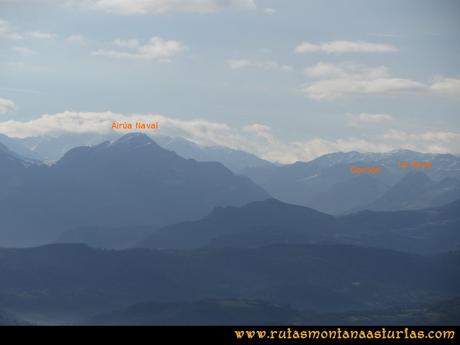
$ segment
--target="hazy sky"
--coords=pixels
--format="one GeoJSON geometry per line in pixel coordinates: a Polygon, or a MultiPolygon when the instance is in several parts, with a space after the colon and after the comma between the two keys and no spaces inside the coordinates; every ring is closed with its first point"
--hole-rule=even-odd
{"type": "Polygon", "coordinates": [[[129,120],[134,113],[138,119],[157,119],[161,123],[158,133],[183,136],[203,144],[219,144],[250,151],[269,159],[285,162],[310,159],[320,154],[338,150],[380,151],[407,148],[430,152],[460,153],[460,2],[455,0],[351,0],[85,0],[81,1],[23,0],[0,0],[0,132],[13,136],[52,134],[63,132],[108,131],[112,121],[129,120]]]}

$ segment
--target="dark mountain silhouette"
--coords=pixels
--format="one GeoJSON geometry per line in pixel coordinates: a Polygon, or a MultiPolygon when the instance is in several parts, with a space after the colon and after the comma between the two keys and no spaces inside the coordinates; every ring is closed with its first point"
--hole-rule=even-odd
{"type": "MultiPolygon", "coordinates": [[[[361,153],[355,152],[327,154],[309,162],[298,162],[290,165],[261,167],[247,169],[242,172],[266,190],[274,197],[285,202],[306,206],[331,214],[341,214],[365,208],[380,197],[408,173],[417,168],[399,168],[397,162],[432,162],[432,168],[422,170],[429,178],[437,182],[447,178],[453,185],[453,179],[460,180],[460,158],[449,154],[427,154],[406,150],[400,150],[386,153],[361,153]],[[350,165],[362,167],[379,167],[383,170],[370,176],[364,174],[358,175],[350,173],[350,165]],[[361,184],[363,188],[355,188],[361,184]]],[[[427,201],[418,208],[440,205],[443,201],[448,202],[454,200],[449,196],[445,197],[439,189],[434,202],[427,196],[427,201]]]]}
{"type": "Polygon", "coordinates": [[[216,206],[241,205],[253,201],[267,198],[267,193],[244,176],[236,175],[219,163],[187,160],[170,151],[163,149],[147,136],[140,134],[129,134],[112,143],[107,142],[91,147],[79,147],[71,150],[53,166],[28,167],[26,177],[20,188],[6,198],[0,199],[0,224],[2,228],[0,243],[8,245],[25,245],[48,242],[54,240],[58,234],[72,228],[85,226],[110,227],[137,226],[160,226],[184,220],[197,219],[207,214],[216,206]]]}
{"type": "Polygon", "coordinates": [[[445,178],[438,182],[433,181],[424,172],[414,172],[406,175],[397,183],[384,194],[364,208],[375,210],[390,210],[417,209],[440,206],[456,200],[460,198],[460,181],[452,178],[445,178]]]}
{"type": "MultiPolygon", "coordinates": [[[[460,278],[458,272],[460,257],[458,253],[445,254],[434,257],[425,257],[386,250],[338,245],[276,245],[252,249],[223,248],[212,249],[156,251],[139,249],[119,251],[94,249],[81,245],[68,245],[60,244],[34,248],[14,249],[0,249],[0,275],[2,279],[0,294],[4,307],[20,316],[31,315],[52,318],[66,313],[69,321],[69,315],[96,314],[147,301],[166,303],[197,301],[205,299],[228,299],[265,300],[270,303],[290,306],[294,309],[336,313],[357,310],[372,310],[397,307],[424,302],[429,300],[452,298],[460,289],[460,278]]],[[[34,323],[34,319],[28,317],[27,321],[34,323]]]]}
{"type": "Polygon", "coordinates": [[[138,243],[138,247],[157,248],[196,248],[209,246],[222,247],[254,247],[276,243],[338,243],[377,247],[419,253],[436,253],[460,248],[460,200],[442,207],[423,210],[386,212],[366,211],[340,217],[333,217],[305,207],[287,204],[272,199],[260,202],[256,202],[240,207],[216,208],[211,214],[201,220],[176,224],[154,231],[150,236],[138,243]]]}
{"type": "Polygon", "coordinates": [[[282,243],[315,242],[330,237],[336,227],[334,217],[300,206],[286,204],[274,199],[256,202],[240,207],[217,208],[206,217],[194,222],[187,222],[171,225],[157,231],[141,242],[138,246],[152,248],[198,248],[219,242],[224,246],[230,245],[243,246],[254,246],[272,243],[282,243]]]}

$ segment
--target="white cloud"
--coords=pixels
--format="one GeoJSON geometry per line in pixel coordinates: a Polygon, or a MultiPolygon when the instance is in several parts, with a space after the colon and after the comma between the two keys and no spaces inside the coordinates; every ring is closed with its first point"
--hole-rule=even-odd
{"type": "Polygon", "coordinates": [[[403,94],[425,92],[429,91],[429,87],[416,81],[404,78],[399,78],[391,76],[386,67],[382,67],[371,68],[364,66],[352,64],[343,64],[337,65],[321,62],[316,65],[305,70],[305,74],[310,78],[317,79],[303,86],[302,90],[307,97],[317,100],[332,100],[343,97],[358,94],[403,94]]]}
{"type": "Polygon", "coordinates": [[[169,13],[180,12],[208,13],[229,9],[253,9],[256,7],[255,0],[85,0],[85,4],[93,8],[123,15],[142,15],[149,14],[160,15],[169,13]]]}
{"type": "Polygon", "coordinates": [[[265,8],[264,11],[265,14],[269,16],[275,15],[278,12],[275,9],[271,8],[265,8]]]}
{"type": "Polygon", "coordinates": [[[432,84],[430,88],[435,93],[453,97],[458,98],[460,98],[460,79],[455,78],[437,77],[432,84]]]}
{"type": "Polygon", "coordinates": [[[38,31],[34,31],[23,33],[18,32],[14,26],[7,21],[0,19],[0,39],[13,40],[20,40],[27,37],[37,39],[54,39],[57,35],[53,33],[38,31]]]}
{"type": "Polygon", "coordinates": [[[321,43],[317,44],[309,42],[303,42],[296,47],[295,50],[296,53],[309,53],[322,52],[330,54],[360,53],[382,53],[395,52],[399,50],[391,45],[380,43],[375,43],[360,41],[350,41],[342,40],[340,41],[333,41],[321,43]]]}
{"type": "Polygon", "coordinates": [[[347,116],[349,120],[347,124],[348,126],[353,127],[359,127],[367,125],[371,125],[387,123],[393,120],[393,116],[386,114],[377,114],[365,113],[362,113],[358,114],[347,114],[347,116]]]}
{"type": "Polygon", "coordinates": [[[251,68],[267,70],[279,70],[285,72],[290,72],[294,69],[291,66],[283,64],[279,64],[278,62],[269,60],[263,61],[244,59],[230,59],[226,61],[227,65],[230,69],[235,70],[246,68],[251,68]]]}
{"type": "Polygon", "coordinates": [[[166,62],[169,62],[171,58],[185,50],[186,46],[181,42],[173,40],[168,40],[158,37],[154,37],[145,44],[141,45],[135,40],[126,41],[120,40],[115,40],[113,44],[118,50],[111,49],[105,50],[104,49],[93,52],[93,55],[122,59],[137,59],[154,60],[166,62]],[[124,48],[124,51],[119,49],[124,48]]]}
{"type": "Polygon", "coordinates": [[[409,149],[423,151],[421,152],[442,153],[450,152],[455,154],[460,152],[460,133],[452,131],[429,131],[421,133],[410,133],[400,130],[392,129],[383,134],[383,139],[394,143],[394,145],[409,149]]]}
{"type": "Polygon", "coordinates": [[[15,108],[15,104],[12,100],[3,98],[0,98],[0,114],[8,112],[14,109],[15,108]]]}
{"type": "Polygon", "coordinates": [[[0,19],[0,39],[13,40],[19,40],[23,38],[21,34],[17,32],[15,28],[8,22],[0,19]]]}
{"type": "Polygon", "coordinates": [[[33,31],[26,34],[29,36],[36,39],[43,39],[43,40],[56,38],[57,35],[53,33],[44,32],[38,31],[33,31]]]}
{"type": "MultiPolygon", "coordinates": [[[[153,135],[157,134],[175,136],[181,136],[202,145],[219,145],[251,152],[269,160],[285,163],[290,163],[301,160],[306,161],[327,153],[342,151],[386,152],[390,150],[403,148],[427,152],[447,152],[456,153],[460,152],[460,133],[449,131],[435,131],[419,133],[408,133],[392,129],[385,132],[381,135],[371,138],[361,137],[349,137],[334,139],[326,139],[317,137],[306,140],[299,140],[285,141],[277,137],[271,130],[269,126],[262,124],[250,124],[240,128],[223,123],[209,121],[204,119],[183,120],[156,114],[137,114],[129,115],[111,112],[77,112],[67,111],[60,113],[47,115],[25,122],[11,120],[5,121],[0,121],[0,132],[15,137],[20,137],[61,134],[66,133],[109,133],[113,131],[111,127],[113,122],[159,121],[159,129],[154,131],[153,135]]],[[[119,133],[129,133],[125,129],[119,133]]],[[[145,132],[152,134],[151,130],[145,132]]]]}
{"type": "Polygon", "coordinates": [[[27,47],[19,46],[17,46],[12,49],[21,55],[26,56],[27,56],[35,54],[35,51],[27,47]]]}
{"type": "Polygon", "coordinates": [[[348,74],[343,68],[333,64],[322,62],[318,62],[315,66],[309,67],[304,70],[304,74],[309,77],[314,78],[319,78],[317,79],[324,78],[329,79],[336,78],[340,78],[347,77],[348,74]]]}
{"type": "Polygon", "coordinates": [[[436,77],[432,83],[422,83],[414,80],[392,76],[389,71],[385,66],[375,67],[370,67],[349,63],[334,64],[323,62],[319,62],[315,65],[304,69],[304,74],[312,80],[305,84],[302,88],[303,93],[308,97],[315,100],[324,101],[329,101],[348,96],[363,94],[424,94],[441,95],[453,98],[460,98],[460,79],[443,77],[436,77]]]}
{"type": "Polygon", "coordinates": [[[84,36],[83,35],[75,34],[74,35],[70,35],[64,40],[67,42],[72,43],[76,43],[82,45],[86,44],[86,40],[84,36]]]}
{"type": "Polygon", "coordinates": [[[455,132],[451,131],[429,131],[421,133],[415,134],[406,132],[401,130],[391,129],[385,133],[383,137],[386,139],[389,139],[397,141],[409,141],[413,142],[422,140],[423,141],[429,141],[447,143],[452,142],[456,140],[460,140],[460,133],[455,132]]]}

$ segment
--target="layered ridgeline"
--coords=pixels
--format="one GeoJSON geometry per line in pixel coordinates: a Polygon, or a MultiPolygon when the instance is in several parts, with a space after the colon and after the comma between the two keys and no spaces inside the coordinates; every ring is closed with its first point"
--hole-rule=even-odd
{"type": "MultiPolygon", "coordinates": [[[[4,308],[30,322],[75,322],[87,320],[89,316],[148,301],[156,303],[170,303],[169,307],[160,307],[167,313],[174,305],[181,304],[184,313],[193,313],[193,305],[187,308],[187,303],[210,299],[219,300],[237,299],[266,301],[270,304],[289,306],[294,309],[334,313],[356,311],[369,312],[380,309],[397,308],[425,304],[455,297],[460,287],[460,278],[458,274],[459,254],[455,253],[426,257],[387,250],[338,245],[275,245],[257,248],[211,248],[205,249],[160,251],[137,249],[119,251],[94,249],[82,245],[60,244],[34,248],[14,249],[0,249],[0,275],[2,279],[0,286],[0,298],[4,308]]],[[[241,305],[232,307],[236,315],[226,315],[227,322],[246,321],[249,313],[260,311],[284,313],[280,308],[241,305]]],[[[273,321],[291,321],[286,312],[273,321]]],[[[143,309],[145,313],[156,314],[152,304],[143,309]]],[[[158,314],[150,319],[161,324],[158,314]]],[[[168,322],[168,314],[162,314],[163,322],[168,322]]],[[[207,320],[196,319],[197,324],[207,320]]]]}
{"type": "Polygon", "coordinates": [[[274,197],[286,202],[307,206],[327,213],[340,214],[353,212],[364,209],[387,210],[415,209],[439,206],[460,198],[460,157],[448,154],[427,154],[404,150],[400,150],[382,154],[353,152],[345,153],[335,153],[322,156],[309,162],[298,162],[290,165],[261,167],[247,169],[242,172],[265,189],[274,197]],[[349,166],[368,167],[378,167],[382,170],[377,173],[352,174],[349,166]],[[417,162],[431,162],[431,168],[399,167],[397,161],[410,163],[417,162]]]}
{"type": "Polygon", "coordinates": [[[421,254],[433,254],[453,250],[460,250],[460,200],[440,207],[421,210],[405,211],[364,211],[349,215],[336,217],[301,206],[286,204],[274,199],[256,202],[240,207],[220,207],[215,209],[207,216],[197,221],[182,222],[157,229],[153,228],[122,227],[112,228],[88,227],[72,229],[59,236],[57,243],[84,243],[93,247],[120,249],[134,247],[140,247],[158,249],[183,249],[219,247],[252,248],[280,243],[289,244],[314,244],[323,243],[348,244],[390,249],[421,254]]]}
{"type": "Polygon", "coordinates": [[[208,216],[198,221],[175,224],[155,231],[147,238],[139,242],[136,246],[160,249],[214,247],[255,247],[277,243],[294,244],[338,243],[383,248],[423,254],[430,254],[453,250],[460,250],[460,200],[438,208],[413,211],[379,212],[373,211],[365,211],[355,214],[339,217],[333,217],[305,207],[286,204],[273,199],[261,202],[257,202],[241,207],[229,207],[216,209],[208,216]]]}
{"type": "MultiPolygon", "coordinates": [[[[162,147],[175,152],[181,157],[201,161],[218,161],[234,172],[245,174],[276,198],[283,201],[310,207],[327,213],[336,214],[350,213],[365,209],[384,210],[416,209],[439,206],[460,198],[460,158],[447,154],[427,154],[406,150],[402,150],[385,153],[361,153],[355,152],[327,154],[309,162],[299,162],[288,165],[277,165],[259,158],[253,154],[220,146],[205,147],[194,143],[184,138],[154,135],[155,141],[162,147]],[[362,167],[378,167],[382,169],[379,173],[352,174],[350,169],[352,165],[362,167]],[[427,162],[431,163],[431,168],[398,167],[398,161],[402,163],[427,162]]],[[[114,140],[120,136],[116,133],[103,134],[64,134],[54,137],[47,136],[18,139],[0,135],[0,143],[23,156],[36,158],[37,155],[47,161],[55,161],[72,147],[93,145],[108,139],[114,140]]]]}
{"type": "Polygon", "coordinates": [[[70,228],[89,225],[105,227],[128,226],[160,226],[185,220],[197,219],[207,214],[216,206],[239,205],[267,198],[268,194],[246,177],[236,175],[219,163],[188,160],[158,146],[152,139],[142,134],[129,134],[112,143],[105,142],[96,146],[75,148],[66,153],[64,157],[51,166],[28,164],[5,149],[0,155],[3,181],[9,181],[0,191],[0,244],[10,246],[27,245],[52,241],[61,233],[70,228]]]}

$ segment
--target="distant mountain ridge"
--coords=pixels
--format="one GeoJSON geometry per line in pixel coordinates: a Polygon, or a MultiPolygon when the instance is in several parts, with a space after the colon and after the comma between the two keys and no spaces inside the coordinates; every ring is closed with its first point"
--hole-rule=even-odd
{"type": "Polygon", "coordinates": [[[171,137],[157,136],[155,138],[162,147],[173,151],[185,158],[191,158],[200,161],[217,161],[223,164],[231,170],[237,173],[245,169],[258,167],[275,166],[276,164],[262,159],[250,153],[239,150],[230,149],[230,148],[222,146],[200,146],[186,139],[178,137],[173,138],[171,137]]]}
{"type": "Polygon", "coordinates": [[[70,228],[92,225],[104,227],[123,226],[159,226],[189,219],[197,219],[205,215],[216,206],[239,205],[267,198],[268,194],[246,177],[236,175],[219,163],[187,160],[170,151],[163,149],[147,136],[142,134],[129,134],[112,143],[107,142],[91,147],[78,147],[67,152],[64,157],[51,166],[39,166],[23,167],[17,188],[6,197],[0,198],[0,226],[5,230],[0,233],[0,243],[45,243],[52,240],[60,233],[70,228]]]}
{"type": "MultiPolygon", "coordinates": [[[[175,248],[198,248],[209,245],[216,240],[224,238],[228,240],[232,237],[241,235],[243,239],[248,239],[248,246],[287,242],[292,243],[305,241],[306,237],[313,242],[319,239],[323,239],[335,229],[334,217],[321,213],[317,211],[299,206],[286,204],[274,199],[251,203],[241,207],[216,208],[206,217],[198,221],[181,223],[168,226],[155,232],[149,237],[139,243],[139,247],[151,247],[160,249],[175,248]],[[274,235],[275,239],[269,235],[274,235]]],[[[223,242],[224,247],[228,242],[223,242]]]]}
{"type": "MultiPolygon", "coordinates": [[[[399,150],[386,153],[361,153],[355,152],[327,154],[309,162],[298,162],[293,164],[277,167],[262,167],[247,169],[242,172],[265,189],[274,197],[285,202],[306,206],[331,214],[343,214],[366,208],[386,193],[406,175],[415,172],[424,173],[429,178],[437,182],[446,180],[438,185],[438,190],[430,189],[436,195],[437,201],[429,200],[427,193],[424,203],[415,204],[409,207],[422,208],[433,206],[452,201],[460,190],[452,181],[456,180],[460,181],[460,157],[448,154],[428,154],[405,150],[399,150]],[[379,167],[383,170],[379,173],[367,174],[352,174],[350,170],[351,165],[362,167],[379,167]],[[430,162],[433,167],[428,169],[404,168],[399,168],[397,162],[430,162]],[[455,191],[445,191],[445,181],[450,181],[455,191]]],[[[405,203],[401,201],[398,206],[385,209],[392,210],[405,203]]]]}
{"type": "Polygon", "coordinates": [[[460,198],[460,180],[449,177],[445,177],[440,181],[434,181],[422,172],[417,171],[409,173],[405,176],[376,200],[363,208],[374,210],[388,210],[419,209],[440,206],[454,201],[460,198]]]}
{"type": "MultiPolygon", "coordinates": [[[[46,136],[19,138],[11,138],[0,133],[0,142],[15,152],[26,158],[39,159],[48,162],[53,162],[62,158],[66,152],[76,147],[87,146],[93,146],[105,141],[114,141],[122,137],[122,134],[115,132],[104,134],[80,133],[82,134],[69,133],[53,136],[46,136]]],[[[175,152],[180,156],[187,159],[194,159],[198,161],[216,161],[221,163],[235,173],[247,168],[275,165],[274,163],[262,159],[251,153],[222,146],[203,146],[181,137],[171,137],[158,134],[149,135],[157,144],[166,149],[175,152]]]]}

